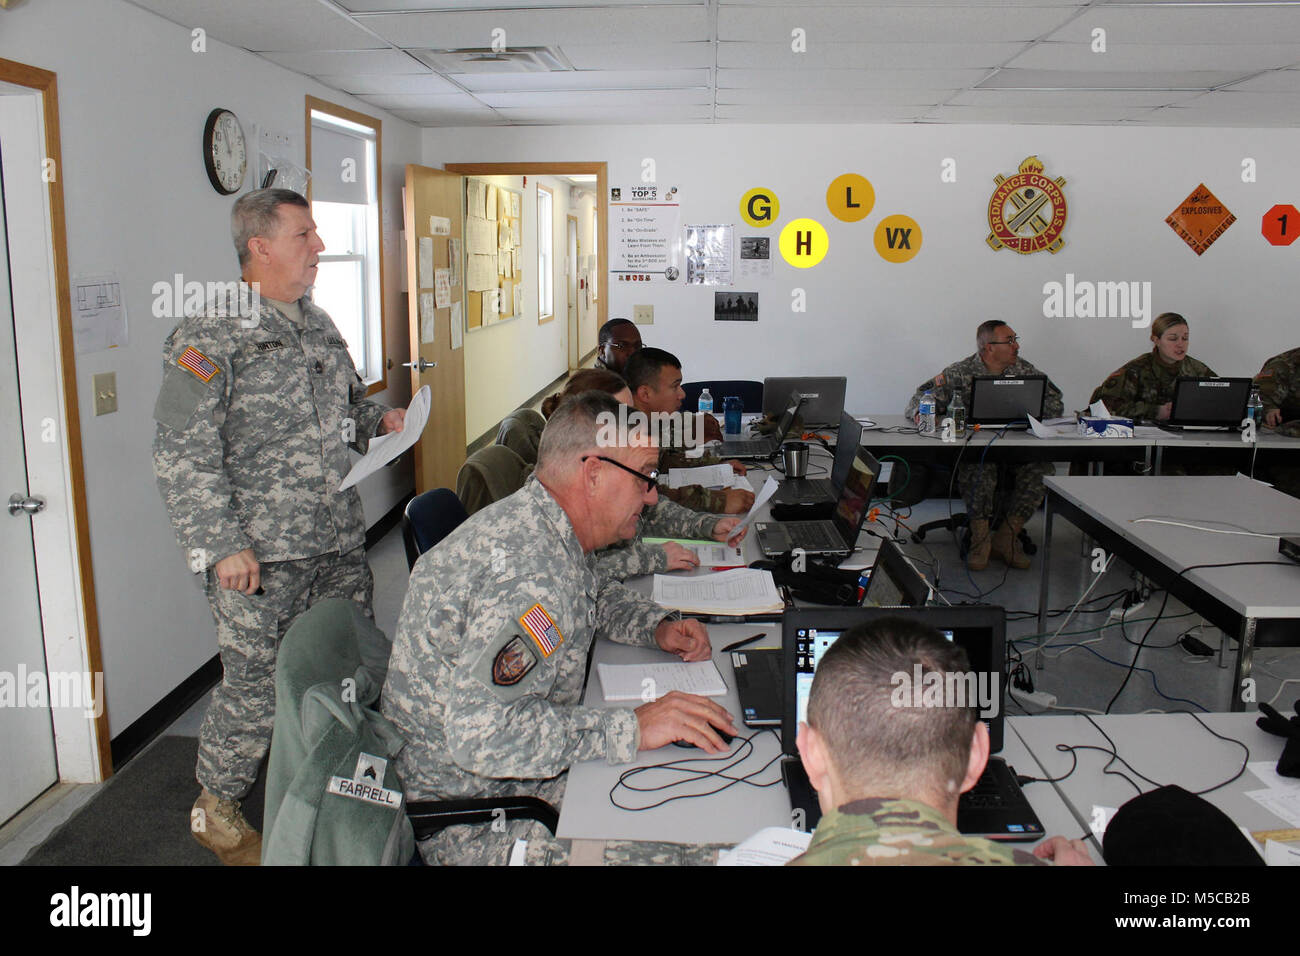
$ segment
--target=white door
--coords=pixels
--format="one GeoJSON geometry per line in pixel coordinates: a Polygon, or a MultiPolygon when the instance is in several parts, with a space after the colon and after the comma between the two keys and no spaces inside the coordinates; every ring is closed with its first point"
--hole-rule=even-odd
{"type": "Polygon", "coordinates": [[[577,219],[569,215],[566,220],[566,249],[565,266],[567,301],[567,324],[569,347],[569,362],[570,370],[575,370],[578,366],[580,353],[579,348],[577,268],[578,254],[577,219]]]}
{"type": "MultiPolygon", "coordinates": [[[[5,595],[5,626],[0,629],[0,768],[0,824],[11,817],[58,780],[52,718],[47,695],[32,693],[33,677],[44,688],[46,670],[31,521],[41,519],[20,509],[13,515],[7,510],[0,517],[0,575],[5,595]]],[[[0,488],[0,496],[7,504],[12,494],[23,500],[29,496],[15,341],[15,329],[10,280],[8,231],[5,217],[3,165],[4,142],[0,140],[0,400],[0,488]]]]}

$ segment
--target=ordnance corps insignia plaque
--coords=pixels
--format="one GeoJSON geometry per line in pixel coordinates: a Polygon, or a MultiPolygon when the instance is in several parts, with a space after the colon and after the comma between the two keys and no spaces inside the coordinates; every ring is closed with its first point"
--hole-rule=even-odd
{"type": "Polygon", "coordinates": [[[991,197],[988,209],[989,234],[985,240],[995,251],[1005,247],[1022,254],[1030,254],[1045,249],[1053,255],[1063,247],[1062,233],[1067,218],[1067,203],[1062,189],[1066,182],[1064,177],[1051,178],[1044,174],[1044,166],[1036,156],[1029,156],[1021,163],[1017,173],[1008,178],[999,175],[994,178],[997,187],[991,197]]]}

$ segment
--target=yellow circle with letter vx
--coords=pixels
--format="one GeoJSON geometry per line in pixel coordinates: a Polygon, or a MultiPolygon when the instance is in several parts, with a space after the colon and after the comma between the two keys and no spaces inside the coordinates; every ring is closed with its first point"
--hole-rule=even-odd
{"type": "Polygon", "coordinates": [[[897,214],[883,218],[874,231],[874,244],[879,255],[887,261],[895,263],[906,262],[915,256],[920,250],[922,242],[922,233],[917,223],[908,216],[897,214]]]}
{"type": "Polygon", "coordinates": [[[821,262],[828,250],[828,236],[824,227],[814,219],[802,218],[792,221],[783,228],[779,238],[779,249],[786,262],[797,268],[810,268],[821,262]]]}
{"type": "Polygon", "coordinates": [[[772,225],[779,215],[779,201],[774,191],[763,188],[754,188],[745,193],[740,202],[740,215],[745,222],[752,227],[760,228],[772,225]]]}

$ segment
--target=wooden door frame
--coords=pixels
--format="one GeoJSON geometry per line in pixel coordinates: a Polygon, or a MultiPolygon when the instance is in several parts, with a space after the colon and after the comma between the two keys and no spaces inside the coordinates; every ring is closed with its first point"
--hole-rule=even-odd
{"type": "MultiPolygon", "coordinates": [[[[54,305],[57,312],[57,357],[64,403],[63,422],[66,454],[65,473],[71,491],[70,508],[74,535],[70,554],[79,578],[84,639],[83,659],[91,674],[103,672],[89,527],[76,375],[75,346],[71,320],[70,287],[65,209],[62,187],[63,164],[61,160],[60,133],[56,73],[0,57],[0,80],[38,92],[43,116],[45,157],[52,162],[53,177],[47,184],[52,259],[54,275],[54,305]]],[[[101,781],[112,773],[111,745],[107,708],[101,706],[99,715],[93,718],[93,736],[98,777],[101,781]]],[[[60,727],[55,723],[55,745],[61,780],[67,763],[60,751],[60,727]]]]}
{"type": "MultiPolygon", "coordinates": [[[[597,175],[595,207],[602,236],[608,236],[607,205],[607,162],[584,162],[452,163],[444,164],[443,169],[448,172],[474,176],[510,176],[517,175],[550,176],[580,173],[597,175]]],[[[597,328],[605,323],[608,300],[607,278],[608,274],[607,242],[598,242],[597,247],[597,267],[595,279],[598,283],[597,328]]],[[[579,364],[586,356],[579,355],[579,364]]]]}

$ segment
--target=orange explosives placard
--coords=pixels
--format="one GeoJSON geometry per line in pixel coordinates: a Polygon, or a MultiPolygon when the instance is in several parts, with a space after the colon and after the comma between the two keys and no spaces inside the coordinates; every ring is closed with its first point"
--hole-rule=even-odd
{"type": "Polygon", "coordinates": [[[1067,205],[1062,188],[1066,183],[1064,177],[1050,178],[1044,174],[1044,166],[1036,156],[1029,156],[1021,163],[1017,173],[1010,177],[996,176],[994,180],[997,187],[991,197],[988,209],[989,234],[985,240],[994,251],[1005,247],[1022,254],[1030,254],[1045,249],[1053,255],[1063,247],[1062,233],[1067,218],[1067,205]]]}
{"type": "Polygon", "coordinates": [[[1236,221],[1234,216],[1202,182],[1188,196],[1166,219],[1166,223],[1181,237],[1198,256],[1204,253],[1226,229],[1236,221]]]}

